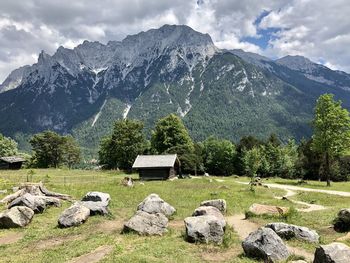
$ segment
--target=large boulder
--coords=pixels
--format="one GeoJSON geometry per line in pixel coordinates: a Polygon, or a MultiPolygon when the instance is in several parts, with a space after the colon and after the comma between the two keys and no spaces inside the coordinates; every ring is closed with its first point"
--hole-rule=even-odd
{"type": "Polygon", "coordinates": [[[197,216],[202,216],[209,215],[214,216],[219,220],[220,220],[222,225],[225,227],[226,223],[225,219],[223,215],[216,207],[210,206],[201,206],[197,208],[196,208],[193,213],[192,216],[196,217],[197,216]]]}
{"type": "Polygon", "coordinates": [[[110,199],[110,195],[108,193],[98,192],[88,192],[82,199],[82,201],[102,202],[109,204],[110,199]]]}
{"type": "Polygon", "coordinates": [[[323,245],[317,248],[315,252],[314,263],[349,263],[350,261],[350,247],[342,243],[339,243],[335,242],[328,245],[323,245]]]}
{"type": "Polygon", "coordinates": [[[138,205],[137,210],[142,211],[153,214],[156,213],[161,213],[168,217],[172,215],[176,212],[176,209],[162,199],[156,194],[151,194],[148,196],[138,205]]]}
{"type": "Polygon", "coordinates": [[[10,228],[23,227],[29,224],[31,221],[34,215],[34,211],[31,209],[27,207],[23,206],[15,206],[1,213],[0,214],[0,228],[10,228]]]}
{"type": "Polygon", "coordinates": [[[139,210],[135,214],[129,221],[124,224],[124,227],[123,232],[135,232],[141,235],[161,235],[167,231],[168,220],[166,216],[162,213],[149,213],[144,211],[139,210]]]}
{"type": "Polygon", "coordinates": [[[350,230],[350,208],[346,209],[342,209],[339,211],[337,216],[335,220],[334,221],[334,229],[337,231],[341,232],[345,232],[350,230]]]}
{"type": "Polygon", "coordinates": [[[287,259],[289,255],[288,249],[282,240],[272,229],[263,227],[249,234],[249,236],[242,242],[242,246],[244,251],[246,255],[250,257],[264,260],[266,262],[276,262],[287,259]]]}
{"type": "Polygon", "coordinates": [[[254,204],[250,206],[249,211],[255,215],[282,215],[286,214],[289,210],[289,208],[285,207],[276,206],[268,205],[256,204],[254,204]]]}
{"type": "Polygon", "coordinates": [[[225,223],[219,218],[213,215],[203,215],[201,216],[188,217],[184,219],[186,230],[186,235],[187,241],[192,242],[207,243],[211,243],[222,244],[225,228],[225,223]]]}
{"type": "Polygon", "coordinates": [[[86,221],[90,214],[90,209],[86,207],[79,203],[75,203],[70,207],[63,211],[58,220],[58,223],[59,227],[68,227],[77,226],[82,224],[86,221]]]}
{"type": "Polygon", "coordinates": [[[309,242],[314,243],[318,243],[320,238],[317,232],[306,227],[297,226],[278,222],[280,223],[271,223],[266,225],[265,227],[270,228],[278,235],[282,238],[287,239],[296,238],[300,240],[309,242]]]}
{"type": "Polygon", "coordinates": [[[225,214],[227,209],[226,201],[223,199],[215,199],[213,200],[208,200],[201,202],[200,206],[211,206],[215,207],[223,214],[225,214]]]}
{"type": "Polygon", "coordinates": [[[107,215],[109,211],[108,210],[108,203],[104,202],[85,201],[84,201],[81,201],[80,204],[84,206],[90,210],[90,215],[107,215]]]}
{"type": "Polygon", "coordinates": [[[49,206],[56,206],[56,207],[60,206],[60,200],[57,198],[44,196],[42,195],[33,195],[29,193],[27,193],[13,200],[8,206],[8,208],[10,208],[16,206],[25,206],[29,208],[35,212],[36,213],[41,213],[49,206]]]}

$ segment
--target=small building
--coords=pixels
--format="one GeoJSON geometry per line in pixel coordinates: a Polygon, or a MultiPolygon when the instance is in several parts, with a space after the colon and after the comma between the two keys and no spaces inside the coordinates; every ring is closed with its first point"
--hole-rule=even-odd
{"type": "Polygon", "coordinates": [[[177,175],[181,174],[180,162],[176,154],[170,154],[168,155],[138,155],[132,167],[133,169],[138,171],[141,180],[166,180],[170,178],[176,177],[177,175]]]}
{"type": "Polygon", "coordinates": [[[20,157],[14,156],[11,156],[7,157],[0,157],[0,169],[9,169],[16,170],[21,168],[23,163],[25,162],[25,159],[24,159],[20,157]]]}

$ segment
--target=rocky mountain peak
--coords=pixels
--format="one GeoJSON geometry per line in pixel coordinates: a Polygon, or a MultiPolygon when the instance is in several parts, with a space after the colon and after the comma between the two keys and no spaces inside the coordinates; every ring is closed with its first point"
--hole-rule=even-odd
{"type": "Polygon", "coordinates": [[[307,73],[311,73],[318,65],[307,58],[298,55],[294,56],[289,55],[287,56],[286,56],[276,60],[276,63],[287,67],[293,70],[301,71],[307,73]]]}

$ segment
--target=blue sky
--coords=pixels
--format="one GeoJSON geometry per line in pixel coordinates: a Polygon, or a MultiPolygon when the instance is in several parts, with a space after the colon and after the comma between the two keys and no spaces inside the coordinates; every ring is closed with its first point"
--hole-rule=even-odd
{"type": "Polygon", "coordinates": [[[263,11],[256,19],[253,24],[256,26],[257,30],[257,36],[253,37],[245,37],[241,38],[241,41],[245,41],[253,44],[258,46],[263,50],[264,50],[268,47],[269,43],[269,41],[276,38],[275,34],[281,30],[282,29],[277,27],[275,28],[273,27],[265,29],[260,28],[259,25],[264,17],[268,16],[270,13],[270,11],[263,10],[263,11]]]}

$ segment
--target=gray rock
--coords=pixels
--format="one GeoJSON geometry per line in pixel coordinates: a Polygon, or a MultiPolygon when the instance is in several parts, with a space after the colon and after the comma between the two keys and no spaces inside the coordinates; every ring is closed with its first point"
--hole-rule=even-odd
{"type": "Polygon", "coordinates": [[[1,213],[0,214],[0,228],[10,228],[23,227],[29,224],[31,221],[34,215],[34,211],[31,209],[27,207],[23,206],[15,206],[1,213]]]}
{"type": "Polygon", "coordinates": [[[203,215],[201,216],[189,217],[185,218],[184,223],[185,221],[186,235],[187,241],[192,242],[207,243],[211,243],[221,244],[223,240],[224,232],[224,226],[222,220],[215,216],[211,215],[203,215]]]}
{"type": "Polygon", "coordinates": [[[221,224],[224,228],[226,226],[226,222],[224,217],[222,213],[215,207],[211,206],[201,206],[197,208],[196,208],[193,213],[192,216],[196,217],[197,216],[203,216],[208,215],[215,216],[219,221],[220,219],[221,224]]]}
{"type": "Polygon", "coordinates": [[[341,209],[338,213],[337,217],[334,221],[334,227],[336,231],[342,232],[346,232],[350,230],[350,208],[346,209],[341,209]]]}
{"type": "Polygon", "coordinates": [[[86,201],[101,202],[105,202],[108,206],[110,199],[110,195],[108,193],[98,192],[88,192],[82,199],[82,201],[86,201]]]}
{"type": "Polygon", "coordinates": [[[201,202],[200,206],[212,206],[217,208],[221,213],[225,214],[227,209],[226,201],[223,199],[216,199],[214,200],[208,200],[201,202]]]}
{"type": "Polygon", "coordinates": [[[350,247],[342,243],[339,243],[335,242],[327,245],[323,245],[317,248],[315,252],[314,263],[349,263],[350,261],[350,247]]]}
{"type": "Polygon", "coordinates": [[[49,206],[56,206],[56,207],[60,206],[60,200],[56,198],[39,195],[40,196],[33,195],[29,193],[27,193],[15,199],[9,204],[8,208],[10,208],[16,206],[25,206],[31,209],[36,213],[41,213],[49,206]]]}
{"type": "Polygon", "coordinates": [[[350,208],[346,209],[341,209],[338,213],[337,218],[345,223],[346,223],[350,224],[350,208]]]}
{"type": "Polygon", "coordinates": [[[84,206],[79,203],[75,203],[70,207],[63,211],[58,220],[58,223],[59,227],[68,227],[77,226],[84,223],[86,221],[90,214],[90,209],[84,206]]]}
{"type": "Polygon", "coordinates": [[[318,243],[320,238],[317,232],[306,227],[297,226],[284,223],[270,223],[265,226],[265,227],[270,228],[278,235],[282,238],[287,239],[296,238],[300,240],[309,242],[314,243],[318,243]]]}
{"type": "Polygon", "coordinates": [[[288,262],[290,263],[307,263],[307,261],[303,260],[297,260],[293,261],[288,262]]]}
{"type": "Polygon", "coordinates": [[[288,250],[286,246],[282,240],[272,229],[263,227],[249,234],[249,236],[242,242],[242,246],[246,255],[250,257],[264,260],[266,262],[276,262],[288,258],[289,254],[288,250]]]}
{"type": "Polygon", "coordinates": [[[168,217],[172,215],[176,212],[176,209],[162,199],[156,194],[151,194],[148,196],[138,205],[137,210],[138,210],[153,214],[154,213],[161,213],[168,217]]]}
{"type": "Polygon", "coordinates": [[[90,210],[90,215],[98,215],[96,214],[103,215],[107,215],[109,211],[108,210],[108,203],[104,202],[85,201],[81,201],[80,204],[84,206],[90,210]]]}
{"type": "Polygon", "coordinates": [[[167,231],[168,220],[166,216],[162,213],[148,213],[140,210],[135,213],[135,214],[128,222],[124,224],[124,228],[123,232],[135,232],[141,235],[161,235],[167,231]]]}

